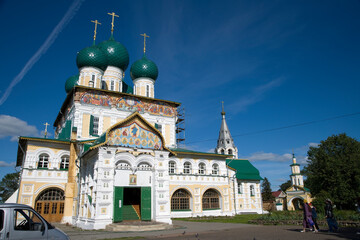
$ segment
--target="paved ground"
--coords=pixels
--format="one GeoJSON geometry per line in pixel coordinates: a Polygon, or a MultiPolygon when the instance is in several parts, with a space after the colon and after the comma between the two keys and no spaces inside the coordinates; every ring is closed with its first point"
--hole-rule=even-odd
{"type": "Polygon", "coordinates": [[[357,235],[355,229],[345,229],[341,230],[337,233],[328,233],[324,231],[317,233],[310,232],[302,233],[300,231],[302,226],[269,226],[242,224],[208,223],[203,223],[179,221],[173,221],[175,228],[168,230],[144,232],[112,232],[101,230],[83,230],[59,224],[55,225],[67,233],[72,240],[77,240],[84,239],[88,240],[97,239],[120,239],[126,237],[143,237],[143,239],[159,239],[164,240],[168,239],[191,240],[198,240],[196,239],[207,240],[219,239],[223,240],[232,239],[257,240],[285,240],[289,239],[294,240],[305,240],[309,239],[320,240],[360,239],[360,235],[357,235]]]}

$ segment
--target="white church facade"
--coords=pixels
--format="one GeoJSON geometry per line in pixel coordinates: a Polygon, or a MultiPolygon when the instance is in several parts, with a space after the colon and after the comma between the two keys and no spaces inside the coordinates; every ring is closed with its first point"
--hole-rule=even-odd
{"type": "Polygon", "coordinates": [[[124,80],[124,75],[129,63],[129,56],[125,47],[114,39],[112,30],[110,39],[82,50],[78,53],[76,61],[80,74],[70,77],[66,82],[65,87],[67,95],[54,123],[55,135],[53,139],[20,136],[17,159],[17,166],[21,166],[21,181],[16,202],[31,205],[49,221],[68,223],[86,229],[102,229],[111,223],[129,220],[155,221],[172,224],[172,217],[221,216],[253,212],[262,213],[262,206],[260,183],[261,177],[258,170],[247,160],[237,159],[238,153],[226,122],[224,109],[215,153],[197,152],[178,147],[177,132],[181,130],[178,126],[180,103],[155,98],[155,85],[158,75],[158,67],[144,53],[144,57],[133,63],[130,70],[133,86],[128,85],[124,80]]]}

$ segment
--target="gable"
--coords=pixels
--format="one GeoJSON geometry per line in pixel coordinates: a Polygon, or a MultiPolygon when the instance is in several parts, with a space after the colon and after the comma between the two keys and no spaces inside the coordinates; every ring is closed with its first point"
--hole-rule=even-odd
{"type": "Polygon", "coordinates": [[[150,129],[146,129],[137,122],[135,121],[126,125],[113,129],[109,132],[107,141],[108,145],[128,147],[139,148],[152,149],[156,149],[158,150],[163,148],[163,144],[160,137],[150,129]]]}
{"type": "Polygon", "coordinates": [[[149,123],[148,123],[137,111],[124,120],[116,124],[111,127],[103,134],[99,138],[98,137],[90,148],[93,149],[106,144],[108,145],[115,146],[149,149],[161,150],[165,148],[164,140],[160,132],[149,123]]]}

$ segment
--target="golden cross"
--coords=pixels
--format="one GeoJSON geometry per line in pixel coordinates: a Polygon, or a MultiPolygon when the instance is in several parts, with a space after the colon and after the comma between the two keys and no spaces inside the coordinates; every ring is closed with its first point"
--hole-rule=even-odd
{"type": "Polygon", "coordinates": [[[112,16],[112,20],[111,27],[112,25],[111,32],[113,32],[114,28],[114,17],[120,17],[113,12],[111,13],[109,13],[107,14],[112,16]]]}
{"type": "Polygon", "coordinates": [[[45,125],[45,133],[44,134],[46,139],[47,135],[47,126],[51,125],[46,122],[44,125],[45,125]]]}
{"type": "Polygon", "coordinates": [[[144,37],[144,54],[146,50],[146,38],[149,38],[148,34],[147,36],[146,33],[142,34],[139,34],[144,37]]]}
{"type": "Polygon", "coordinates": [[[222,101],[222,110],[221,114],[224,115],[225,115],[224,106],[224,101],[222,101]]]}
{"type": "Polygon", "coordinates": [[[96,40],[97,28],[98,23],[100,25],[101,25],[100,21],[99,23],[98,20],[93,21],[92,19],[91,22],[95,23],[94,38],[94,42],[96,40]]]}

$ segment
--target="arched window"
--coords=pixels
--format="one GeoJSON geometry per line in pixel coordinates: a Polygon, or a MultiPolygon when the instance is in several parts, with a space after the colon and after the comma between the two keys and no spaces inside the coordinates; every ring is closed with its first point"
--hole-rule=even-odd
{"type": "Polygon", "coordinates": [[[204,163],[200,163],[199,166],[198,173],[202,175],[204,175],[206,172],[206,165],[204,163]]]}
{"type": "Polygon", "coordinates": [[[191,163],[189,162],[185,162],[184,165],[183,173],[186,174],[191,174],[191,163]]]}
{"type": "Polygon", "coordinates": [[[219,174],[219,168],[218,164],[213,164],[212,167],[212,174],[217,175],[219,174]]]}
{"type": "Polygon", "coordinates": [[[250,194],[251,196],[255,196],[255,189],[253,185],[251,185],[250,188],[250,194]]]}
{"type": "Polygon", "coordinates": [[[225,154],[225,153],[224,149],[221,149],[221,154],[225,154]]]}
{"type": "Polygon", "coordinates": [[[170,161],[169,164],[169,174],[175,174],[176,172],[176,163],[174,161],[170,161]]]}
{"type": "Polygon", "coordinates": [[[220,208],[219,199],[219,195],[216,191],[212,189],[208,189],[204,194],[202,200],[202,206],[204,210],[209,209],[218,209],[220,208]]]}
{"type": "Polygon", "coordinates": [[[243,187],[242,183],[238,181],[238,193],[241,194],[243,193],[243,187]]]}
{"type": "Polygon", "coordinates": [[[151,166],[147,163],[143,162],[138,165],[138,170],[142,170],[147,171],[151,170],[151,166]]]}
{"type": "Polygon", "coordinates": [[[228,152],[229,155],[232,155],[233,153],[232,149],[229,149],[228,152]]]}
{"type": "Polygon", "coordinates": [[[131,167],[128,162],[124,161],[121,161],[117,164],[116,169],[123,169],[121,170],[131,169],[131,167]]]}
{"type": "Polygon", "coordinates": [[[47,154],[41,154],[39,157],[38,168],[43,169],[47,169],[48,167],[49,159],[49,155],[47,154]]]}
{"type": "Polygon", "coordinates": [[[113,92],[115,88],[115,82],[113,81],[111,81],[111,83],[110,87],[113,92]]]}
{"type": "Polygon", "coordinates": [[[68,170],[69,164],[69,156],[65,155],[67,156],[63,156],[61,157],[60,170],[68,170]]]}
{"type": "Polygon", "coordinates": [[[149,97],[150,96],[150,92],[149,85],[147,85],[146,88],[146,96],[149,97]]]}
{"type": "Polygon", "coordinates": [[[187,191],[183,189],[179,189],[172,195],[171,202],[171,210],[190,210],[190,195],[187,191]]]}

